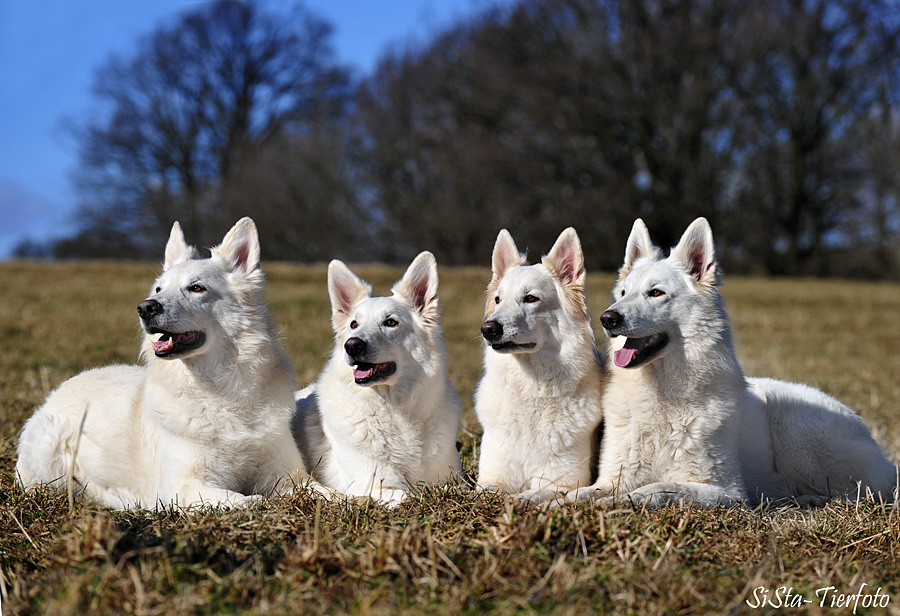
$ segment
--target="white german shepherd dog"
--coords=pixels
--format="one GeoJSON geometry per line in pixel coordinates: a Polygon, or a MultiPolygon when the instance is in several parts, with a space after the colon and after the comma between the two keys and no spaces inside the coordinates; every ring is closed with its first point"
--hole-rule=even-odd
{"type": "Polygon", "coordinates": [[[857,415],[835,399],[810,387],[768,379],[745,378],[736,358],[730,328],[718,289],[719,277],[711,229],[705,218],[694,220],[666,259],[652,243],[644,223],[638,218],[628,239],[624,264],[614,289],[614,303],[601,316],[602,326],[613,340],[611,355],[615,365],[604,399],[605,431],[600,460],[600,476],[594,487],[569,494],[570,498],[623,496],[650,506],[686,501],[705,506],[797,501],[801,504],[820,504],[833,497],[857,498],[870,492],[889,501],[898,475],[857,415]]]}
{"type": "Polygon", "coordinates": [[[279,344],[271,318],[263,302],[264,282],[256,227],[251,219],[243,218],[228,233],[209,259],[198,259],[195,248],[186,244],[179,223],[174,223],[165,251],[164,271],[151,286],[149,297],[137,306],[144,337],[141,353],[145,366],[116,365],[87,371],[64,382],[25,424],[19,443],[16,473],[25,487],[45,484],[64,489],[72,481],[106,506],[121,508],[206,504],[236,505],[273,490],[287,490],[308,477],[290,432],[294,385],[293,370],[279,344]]]}
{"type": "Polygon", "coordinates": [[[606,372],[603,357],[596,348],[585,296],[585,272],[580,241],[573,228],[564,230],[540,264],[528,265],[506,229],[499,233],[492,256],[492,278],[486,291],[486,319],[481,328],[484,340],[484,371],[475,391],[475,412],[483,428],[477,483],[483,489],[510,492],[532,501],[546,500],[592,482],[602,415],[601,398],[606,372]]]}
{"type": "Polygon", "coordinates": [[[437,266],[432,254],[424,251],[414,260],[389,297],[371,297],[371,287],[340,261],[331,261],[328,270],[328,289],[331,300],[335,347],[332,355],[315,384],[297,393],[297,413],[294,423],[295,437],[315,478],[327,487],[349,496],[372,497],[395,507],[416,484],[444,482],[461,474],[461,463],[456,447],[462,405],[446,374],[446,355],[441,332],[437,266]]]}

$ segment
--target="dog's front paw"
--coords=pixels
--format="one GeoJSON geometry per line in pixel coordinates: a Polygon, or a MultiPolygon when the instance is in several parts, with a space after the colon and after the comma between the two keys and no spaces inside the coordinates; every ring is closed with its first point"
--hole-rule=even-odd
{"type": "Polygon", "coordinates": [[[235,491],[216,488],[203,488],[196,491],[184,491],[177,496],[174,505],[188,509],[199,509],[207,507],[229,509],[245,508],[262,501],[265,497],[260,494],[245,495],[235,491]]]}
{"type": "Polygon", "coordinates": [[[372,497],[388,509],[396,509],[407,495],[407,491],[400,489],[382,489],[372,493],[372,497]]]}
{"type": "Polygon", "coordinates": [[[491,482],[483,482],[479,481],[474,487],[474,491],[479,494],[484,493],[499,493],[504,491],[501,485],[491,482]]]}
{"type": "Polygon", "coordinates": [[[237,509],[246,508],[258,503],[263,502],[265,496],[258,494],[244,495],[236,493],[231,493],[227,499],[218,502],[218,506],[224,508],[237,509]]]}
{"type": "Polygon", "coordinates": [[[565,502],[565,491],[554,487],[552,488],[541,488],[525,490],[517,494],[516,498],[527,502],[534,505],[545,504],[549,506],[558,506],[565,502]]]}
{"type": "Polygon", "coordinates": [[[582,503],[594,499],[594,491],[593,487],[580,487],[566,493],[565,498],[566,502],[571,503],[582,503]]]}
{"type": "Polygon", "coordinates": [[[683,491],[676,485],[671,485],[663,483],[656,483],[646,485],[631,491],[622,497],[623,504],[628,503],[634,508],[642,508],[653,509],[670,505],[690,505],[693,501],[693,496],[683,491]]]}
{"type": "Polygon", "coordinates": [[[604,501],[612,497],[613,491],[599,484],[576,488],[570,491],[565,494],[565,501],[569,503],[582,503],[590,501],[604,501]]]}
{"type": "Polygon", "coordinates": [[[295,488],[295,490],[298,488],[306,491],[312,495],[319,495],[329,500],[334,500],[342,494],[339,491],[310,478],[295,488]]]}

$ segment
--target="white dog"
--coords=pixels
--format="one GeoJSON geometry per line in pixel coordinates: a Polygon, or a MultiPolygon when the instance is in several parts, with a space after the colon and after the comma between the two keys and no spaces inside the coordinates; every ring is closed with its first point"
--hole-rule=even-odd
{"type": "Polygon", "coordinates": [[[400,281],[393,286],[391,297],[371,297],[371,287],[352,273],[341,261],[331,261],[328,270],[328,289],[332,306],[332,322],[335,333],[335,351],[315,384],[298,393],[294,433],[314,476],[327,487],[349,496],[373,497],[393,506],[416,484],[444,482],[462,473],[456,443],[462,406],[446,373],[446,355],[441,334],[437,266],[432,254],[424,251],[414,260],[400,281]]]}
{"type": "Polygon", "coordinates": [[[289,488],[307,478],[301,455],[294,445],[290,430],[294,388],[293,369],[279,345],[272,321],[263,301],[264,276],[259,263],[260,251],[255,224],[245,217],[231,229],[209,259],[197,259],[195,249],[186,244],[180,226],[175,222],[165,251],[164,271],[152,285],[149,297],[137,306],[144,335],[142,354],[145,366],[118,365],[86,371],[62,384],[25,424],[18,448],[17,476],[26,487],[45,484],[64,489],[71,480],[106,506],[121,508],[200,504],[233,505],[247,501],[249,497],[289,488]]]}
{"type": "Polygon", "coordinates": [[[478,474],[480,488],[515,493],[531,501],[546,500],[577,487],[591,485],[602,416],[601,397],[606,371],[603,358],[596,348],[585,293],[585,273],[581,245],[574,229],[566,229],[540,264],[528,265],[506,229],[499,233],[492,256],[492,278],[487,288],[486,319],[481,328],[485,342],[484,371],[475,392],[475,412],[483,428],[478,474]]]}
{"type": "Polygon", "coordinates": [[[601,317],[602,326],[614,341],[612,377],[604,398],[605,430],[600,461],[600,477],[592,488],[569,494],[570,499],[619,495],[652,506],[683,501],[704,505],[796,501],[802,504],[819,504],[834,496],[854,498],[869,491],[891,500],[897,473],[854,411],[820,391],[805,386],[768,379],[746,379],[735,356],[729,324],[717,288],[719,278],[711,229],[702,217],[691,224],[667,259],[652,243],[644,223],[637,219],[627,243],[625,261],[614,289],[615,301],[601,317]]]}

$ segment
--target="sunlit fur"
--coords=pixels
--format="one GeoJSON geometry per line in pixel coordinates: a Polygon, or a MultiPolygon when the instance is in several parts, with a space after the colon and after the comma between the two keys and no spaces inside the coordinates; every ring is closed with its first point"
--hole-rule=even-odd
{"type": "Polygon", "coordinates": [[[269,314],[263,302],[264,277],[259,265],[259,246],[255,224],[247,217],[236,224],[208,259],[196,259],[196,249],[186,244],[180,226],[175,222],[166,248],[164,271],[152,285],[148,298],[159,301],[164,310],[152,323],[171,331],[203,331],[206,342],[200,348],[169,358],[155,357],[150,323],[144,322],[143,366],[118,365],[90,370],[68,380],[48,397],[44,405],[26,422],[20,441],[16,473],[25,486],[46,484],[65,489],[69,478],[104,505],[121,508],[200,504],[231,505],[242,503],[250,496],[286,489],[308,478],[290,434],[294,387],[293,370],[281,348],[269,314]],[[204,291],[190,291],[193,285],[200,285],[204,291]]]}
{"type": "Polygon", "coordinates": [[[573,488],[591,484],[598,427],[602,419],[601,396],[605,375],[604,360],[595,347],[591,321],[586,306],[584,261],[578,235],[571,228],[564,231],[540,264],[528,265],[506,230],[499,233],[492,257],[492,278],[487,289],[486,318],[502,325],[503,335],[499,342],[530,345],[497,352],[490,344],[484,344],[484,370],[475,393],[475,411],[484,430],[480,448],[478,483],[481,488],[519,494],[523,498],[534,501],[546,500],[573,488]]]}
{"type": "Polygon", "coordinates": [[[456,444],[462,405],[446,374],[446,356],[440,325],[437,265],[431,253],[423,252],[414,260],[389,297],[371,297],[371,287],[356,276],[341,261],[332,261],[328,270],[328,288],[332,306],[332,322],[335,333],[335,349],[316,383],[298,393],[295,436],[315,477],[326,486],[348,496],[374,497],[390,505],[397,505],[409,490],[418,485],[444,482],[460,475],[461,466],[456,444]],[[354,381],[352,359],[344,349],[345,342],[354,336],[367,342],[366,363],[394,362],[397,371],[384,379],[362,385],[354,381]]]}
{"type": "MultiPolygon", "coordinates": [[[[717,288],[719,277],[710,225],[702,218],[693,222],[667,258],[653,245],[641,219],[635,222],[609,310],[621,314],[621,323],[606,332],[611,335],[612,376],[604,398],[605,428],[598,481],[591,488],[569,494],[569,498],[606,498],[615,495],[652,506],[683,501],[706,506],[795,501],[804,504],[819,504],[831,497],[851,497],[871,491],[891,500],[897,473],[855,413],[836,400],[810,387],[768,379],[746,379],[736,358],[729,323],[717,288]],[[668,345],[635,367],[618,367],[614,358],[630,338],[637,341],[661,332],[668,336],[668,345]]],[[[626,363],[627,353],[618,363],[626,363]]]]}

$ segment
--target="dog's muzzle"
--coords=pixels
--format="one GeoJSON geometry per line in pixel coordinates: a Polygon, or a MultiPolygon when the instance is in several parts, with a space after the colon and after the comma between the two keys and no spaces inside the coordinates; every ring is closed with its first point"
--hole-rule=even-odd
{"type": "MultiPolygon", "coordinates": [[[[616,366],[624,368],[636,368],[655,358],[658,353],[669,343],[669,337],[661,331],[642,338],[628,337],[623,347],[614,353],[614,362],[616,366]]],[[[611,338],[624,334],[616,333],[625,326],[625,319],[622,314],[614,310],[606,310],[600,317],[601,324],[611,338]]]]}
{"type": "Polygon", "coordinates": [[[489,320],[484,322],[481,328],[482,335],[495,351],[501,352],[510,352],[519,349],[531,349],[536,347],[536,343],[523,343],[521,344],[511,341],[502,342],[504,331],[501,322],[493,320],[489,320]]]}
{"type": "Polygon", "coordinates": [[[201,331],[172,332],[153,325],[153,321],[164,313],[164,307],[160,302],[154,299],[148,299],[143,301],[138,305],[137,310],[145,330],[150,334],[162,334],[160,338],[153,343],[154,354],[160,358],[168,358],[175,357],[202,347],[205,343],[205,334],[201,331]]]}
{"type": "Polygon", "coordinates": [[[613,336],[617,335],[612,332],[612,330],[620,328],[624,323],[624,318],[619,312],[612,310],[605,310],[600,317],[601,324],[605,330],[613,336]]]}
{"type": "Polygon", "coordinates": [[[668,336],[664,333],[660,332],[643,338],[627,338],[623,348],[614,352],[614,362],[616,366],[623,368],[636,368],[655,358],[660,351],[665,348],[669,341],[668,336]]]}
{"type": "Polygon", "coordinates": [[[481,332],[486,341],[490,343],[501,340],[503,333],[503,327],[498,321],[488,320],[481,325],[481,332]]]}
{"type": "Polygon", "coordinates": [[[158,315],[163,313],[163,307],[161,303],[154,299],[148,299],[141,302],[137,307],[137,309],[139,316],[142,320],[147,321],[158,315]]]}
{"type": "Polygon", "coordinates": [[[368,385],[390,377],[396,372],[396,362],[389,362],[373,363],[362,361],[368,350],[368,344],[359,337],[350,337],[344,344],[344,349],[353,367],[354,382],[359,385],[368,385]]]}

